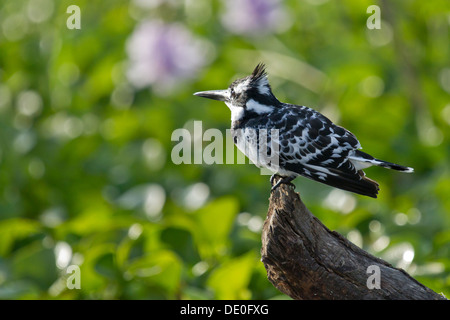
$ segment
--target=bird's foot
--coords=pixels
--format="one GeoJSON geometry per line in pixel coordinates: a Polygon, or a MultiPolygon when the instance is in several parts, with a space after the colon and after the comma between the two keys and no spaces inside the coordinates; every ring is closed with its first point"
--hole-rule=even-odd
{"type": "Polygon", "coordinates": [[[273,185],[273,182],[275,178],[277,175],[278,174],[273,174],[270,178],[270,184],[273,185]]]}
{"type": "Polygon", "coordinates": [[[271,176],[270,181],[272,186],[271,191],[272,192],[278,188],[281,184],[291,184],[291,181],[295,179],[296,176],[292,176],[282,177],[274,186],[273,184],[276,174],[275,174],[271,176]]]}

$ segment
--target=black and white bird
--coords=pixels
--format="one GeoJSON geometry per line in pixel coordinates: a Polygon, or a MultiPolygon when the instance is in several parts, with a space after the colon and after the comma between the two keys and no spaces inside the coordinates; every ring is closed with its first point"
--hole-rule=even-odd
{"type": "Polygon", "coordinates": [[[376,198],[379,190],[378,183],[366,177],[363,169],[374,165],[405,172],[414,172],[413,168],[408,167],[377,159],[359,150],[361,146],[354,134],[342,127],[335,124],[322,114],[308,107],[284,103],[280,102],[274,95],[269,84],[264,64],[259,63],[251,75],[233,82],[228,89],[197,92],[193,95],[216,100],[223,101],[231,111],[231,133],[238,148],[254,163],[259,166],[266,167],[274,173],[270,181],[277,174],[283,177],[272,187],[272,191],[282,183],[288,183],[299,175],[341,189],[376,198]],[[267,141],[267,155],[276,156],[278,161],[261,161],[259,153],[261,134],[264,130],[267,141]]]}

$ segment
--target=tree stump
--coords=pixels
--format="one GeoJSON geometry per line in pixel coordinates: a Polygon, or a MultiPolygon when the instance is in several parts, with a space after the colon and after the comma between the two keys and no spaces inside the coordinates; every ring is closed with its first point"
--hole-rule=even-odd
{"type": "MultiPolygon", "coordinates": [[[[426,287],[407,274],[404,270],[395,268],[384,260],[377,258],[358,247],[336,232],[331,231],[320,222],[306,207],[301,200],[299,194],[295,192],[292,184],[283,184],[271,193],[267,217],[263,225],[261,259],[267,271],[268,278],[277,289],[294,299],[327,299],[331,300],[354,299],[406,299],[446,300],[443,296],[426,287]],[[376,281],[375,276],[378,276],[378,287],[376,281]]],[[[275,177],[274,184],[281,177],[275,177]]]]}

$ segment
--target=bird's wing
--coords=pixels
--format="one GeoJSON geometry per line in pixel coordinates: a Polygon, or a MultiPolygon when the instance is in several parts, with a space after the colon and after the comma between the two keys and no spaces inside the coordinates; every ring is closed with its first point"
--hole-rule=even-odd
{"type": "Polygon", "coordinates": [[[367,178],[361,170],[357,170],[348,157],[360,148],[360,144],[355,136],[349,131],[332,123],[328,118],[309,108],[303,107],[303,109],[298,108],[297,115],[291,113],[290,117],[296,118],[296,124],[292,123],[294,118],[286,121],[286,125],[282,134],[284,138],[280,138],[280,165],[288,170],[325,184],[342,189],[373,197],[377,195],[379,188],[376,182],[367,178]]]}
{"type": "Polygon", "coordinates": [[[285,112],[283,117],[284,121],[278,121],[277,126],[280,130],[280,157],[289,162],[299,162],[312,165],[338,169],[346,167],[346,163],[349,162],[348,155],[360,148],[360,144],[356,137],[349,131],[342,127],[336,125],[323,115],[307,107],[298,107],[296,108],[290,108],[285,112]]]}

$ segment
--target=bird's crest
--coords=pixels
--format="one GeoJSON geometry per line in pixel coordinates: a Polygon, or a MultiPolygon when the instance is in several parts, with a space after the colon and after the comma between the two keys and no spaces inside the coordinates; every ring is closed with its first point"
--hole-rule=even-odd
{"type": "Polygon", "coordinates": [[[259,63],[255,68],[251,76],[251,77],[253,81],[258,81],[263,78],[265,78],[267,77],[266,68],[264,63],[259,63]]]}
{"type": "Polygon", "coordinates": [[[271,92],[271,88],[268,81],[265,64],[263,63],[259,63],[255,68],[250,77],[250,80],[258,90],[261,94],[268,94],[271,92]]]}

